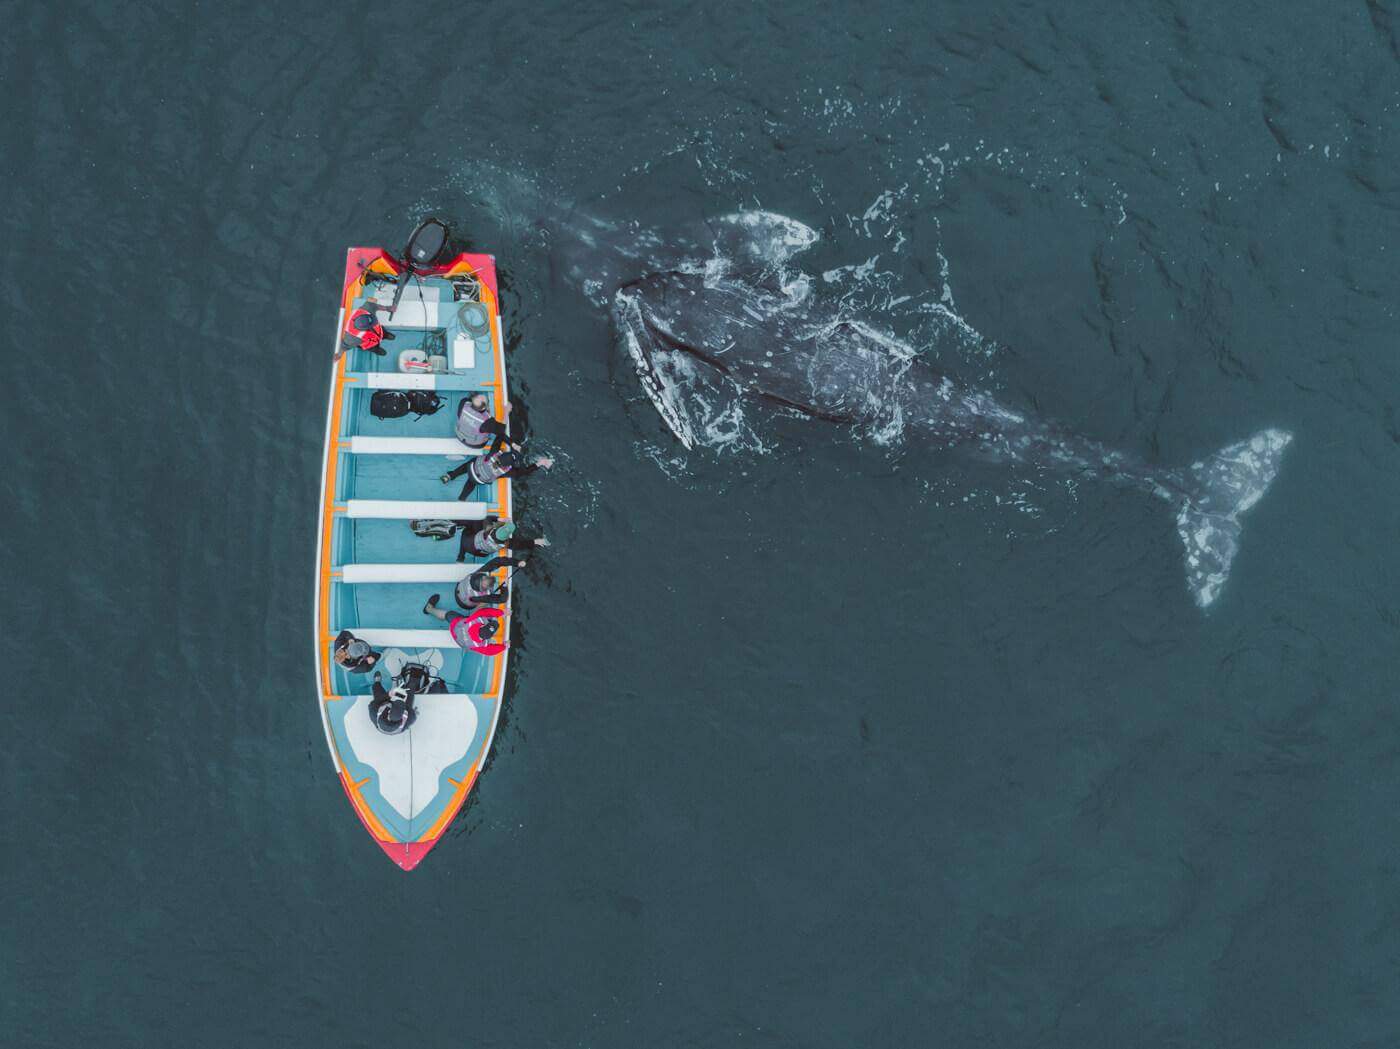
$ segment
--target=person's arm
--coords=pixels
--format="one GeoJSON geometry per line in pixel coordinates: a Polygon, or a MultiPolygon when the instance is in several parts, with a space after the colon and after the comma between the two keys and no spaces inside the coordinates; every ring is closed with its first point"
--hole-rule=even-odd
{"type": "Polygon", "coordinates": [[[373,703],[389,702],[389,697],[381,682],[380,674],[377,671],[374,676],[372,685],[373,703]]]}
{"type": "Polygon", "coordinates": [[[498,438],[509,440],[507,427],[500,421],[493,418],[481,424],[480,428],[480,432],[492,435],[498,438]]]}
{"type": "Polygon", "coordinates": [[[334,638],[333,647],[335,650],[339,650],[345,646],[353,637],[351,630],[343,630],[334,638]]]}
{"type": "Polygon", "coordinates": [[[538,456],[521,465],[509,471],[509,476],[516,477],[523,477],[535,472],[540,469],[550,470],[554,464],[554,460],[546,456],[538,456]]]}

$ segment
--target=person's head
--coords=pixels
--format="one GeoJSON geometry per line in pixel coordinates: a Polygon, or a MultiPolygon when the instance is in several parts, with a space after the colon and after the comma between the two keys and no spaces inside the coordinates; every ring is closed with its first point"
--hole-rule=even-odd
{"type": "Polygon", "coordinates": [[[484,571],[472,573],[469,579],[469,583],[472,589],[478,593],[484,593],[490,591],[494,586],[494,580],[490,573],[484,571]]]}
{"type": "Polygon", "coordinates": [[[352,320],[352,327],[357,330],[366,331],[372,329],[376,323],[372,310],[368,312],[359,313],[354,316],[352,320]]]}
{"type": "Polygon", "coordinates": [[[499,452],[496,457],[498,465],[507,471],[514,469],[521,463],[521,455],[514,448],[506,448],[499,452]]]}
{"type": "Polygon", "coordinates": [[[514,523],[507,521],[498,524],[493,530],[493,535],[496,540],[502,542],[508,541],[514,536],[516,528],[514,523]]]}
{"type": "Polygon", "coordinates": [[[469,402],[472,408],[480,412],[487,411],[489,402],[485,394],[478,392],[471,395],[469,402]]]}
{"type": "Polygon", "coordinates": [[[483,641],[487,641],[494,637],[497,633],[499,628],[497,619],[493,617],[491,618],[484,618],[479,622],[478,629],[478,636],[483,641]]]}

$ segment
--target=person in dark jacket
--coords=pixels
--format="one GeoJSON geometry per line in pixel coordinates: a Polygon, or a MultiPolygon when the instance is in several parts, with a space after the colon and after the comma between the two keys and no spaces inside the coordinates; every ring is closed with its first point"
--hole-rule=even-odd
{"type": "Polygon", "coordinates": [[[481,454],[469,459],[453,470],[440,476],[440,480],[445,485],[466,474],[467,481],[459,496],[459,500],[466,500],[477,485],[489,485],[499,478],[507,476],[521,477],[540,469],[549,470],[554,464],[552,457],[538,456],[527,460],[523,453],[522,445],[508,435],[503,429],[495,433],[489,449],[481,454]]]}
{"type": "MultiPolygon", "coordinates": [[[[477,392],[461,399],[459,403],[454,432],[457,439],[470,448],[477,449],[484,448],[495,440],[509,440],[507,425],[492,416],[490,402],[485,393],[477,392]]],[[[511,409],[508,402],[505,407],[505,412],[508,417],[511,409]]]]}
{"type": "Polygon", "coordinates": [[[368,643],[355,637],[351,631],[343,629],[333,642],[333,656],[336,663],[350,673],[355,674],[369,672],[380,660],[383,654],[373,650],[368,643]]]}
{"type": "Polygon", "coordinates": [[[493,573],[503,567],[518,569],[527,563],[527,558],[508,555],[496,557],[476,568],[464,579],[457,584],[454,595],[459,606],[468,611],[483,605],[497,605],[506,603],[509,575],[505,582],[498,582],[493,573]]]}
{"type": "Polygon", "coordinates": [[[408,730],[417,718],[417,712],[414,708],[415,693],[398,685],[391,690],[385,690],[381,682],[381,675],[377,670],[374,675],[372,687],[373,697],[368,711],[376,728],[386,734],[399,734],[408,730]]]}
{"type": "Polygon", "coordinates": [[[490,557],[502,550],[521,551],[550,545],[546,537],[530,537],[519,534],[514,522],[488,519],[480,528],[462,527],[457,562],[465,562],[469,555],[477,557],[490,557]]]}

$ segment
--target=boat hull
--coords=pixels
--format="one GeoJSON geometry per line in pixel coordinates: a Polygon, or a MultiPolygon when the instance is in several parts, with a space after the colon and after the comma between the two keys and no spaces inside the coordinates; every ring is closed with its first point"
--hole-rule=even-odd
{"type": "MultiPolygon", "coordinates": [[[[360,349],[339,352],[345,318],[360,305],[373,302],[387,310],[399,264],[381,248],[352,248],[348,253],[336,331],[323,454],[314,597],[314,637],[318,702],[331,761],[352,807],[374,841],[400,868],[411,871],[440,840],[470,795],[488,759],[501,712],[508,652],[488,657],[456,647],[444,623],[422,614],[427,595],[440,592],[451,606],[453,587],[472,565],[457,563],[458,542],[419,537],[409,526],[414,517],[445,518],[473,530],[483,518],[511,519],[513,494],[508,478],[487,486],[443,488],[437,478],[475,453],[452,438],[457,402],[472,391],[486,393],[498,418],[506,417],[508,392],[494,259],[465,253],[409,282],[384,327],[395,336],[382,358],[360,349]],[[433,690],[415,697],[416,718],[407,732],[391,736],[377,730],[370,715],[372,674],[349,672],[334,660],[335,639],[346,629],[381,654],[377,667],[387,688],[406,664],[418,663],[437,679],[433,690]],[[378,389],[430,390],[445,402],[435,414],[381,420],[368,410],[378,389]]],[[[510,599],[506,599],[505,640],[510,640],[510,599]]]]}

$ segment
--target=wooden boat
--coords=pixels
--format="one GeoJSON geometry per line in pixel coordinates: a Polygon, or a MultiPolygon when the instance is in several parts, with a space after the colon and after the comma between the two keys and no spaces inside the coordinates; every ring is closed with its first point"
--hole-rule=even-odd
{"type": "MultiPolygon", "coordinates": [[[[457,561],[458,540],[439,541],[416,534],[409,522],[424,519],[451,521],[474,531],[485,518],[511,519],[513,506],[509,478],[457,495],[466,480],[445,488],[439,477],[475,453],[452,435],[460,401],[477,390],[488,395],[496,418],[505,418],[508,394],[494,259],[489,255],[465,254],[421,266],[379,248],[356,247],[348,251],[336,336],[337,356],[331,378],[323,465],[315,592],[315,654],[320,708],[333,765],[352,806],[373,839],[403,870],[413,869],[439,841],[466,800],[486,762],[500,716],[508,652],[487,656],[458,647],[444,623],[423,614],[425,597],[441,592],[444,608],[454,605],[453,588],[473,567],[457,561]],[[381,654],[376,667],[386,688],[414,666],[427,668],[432,688],[415,696],[416,719],[399,735],[380,732],[370,712],[373,672],[350,673],[335,657],[336,641],[345,630],[381,654]],[[432,391],[445,401],[435,414],[383,419],[370,412],[371,397],[383,390],[432,391]],[[382,343],[384,357],[341,342],[348,317],[370,304],[393,339],[382,343]]],[[[510,604],[506,599],[503,637],[509,639],[510,604]]]]}

